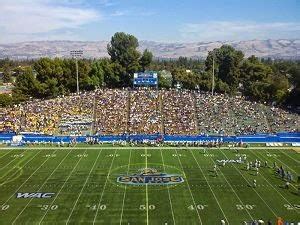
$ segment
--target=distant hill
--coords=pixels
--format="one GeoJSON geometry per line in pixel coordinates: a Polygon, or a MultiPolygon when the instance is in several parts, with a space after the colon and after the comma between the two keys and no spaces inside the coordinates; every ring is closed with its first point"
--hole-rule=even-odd
{"type": "MultiPolygon", "coordinates": [[[[260,40],[238,41],[232,41],[224,42],[220,41],[212,42],[177,43],[166,43],[150,41],[140,41],[140,49],[143,50],[146,48],[153,52],[154,56],[158,58],[177,58],[181,56],[196,58],[205,58],[208,52],[224,44],[228,44],[244,52],[246,56],[255,55],[258,57],[266,57],[286,59],[300,59],[300,39],[291,40],[283,39],[277,40],[260,40]]],[[[84,51],[84,57],[89,58],[107,57],[108,56],[106,48],[108,41],[34,41],[32,42],[26,42],[7,44],[0,44],[0,58],[23,59],[33,59],[43,57],[70,57],[69,51],[79,49],[84,51]]]]}

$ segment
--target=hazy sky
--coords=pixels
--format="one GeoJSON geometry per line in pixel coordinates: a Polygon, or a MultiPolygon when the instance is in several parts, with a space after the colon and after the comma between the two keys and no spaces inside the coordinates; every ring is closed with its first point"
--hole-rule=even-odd
{"type": "Polygon", "coordinates": [[[0,43],[6,43],[35,40],[108,40],[116,31],[122,31],[133,34],[141,40],[148,40],[170,42],[214,41],[219,40],[242,40],[257,39],[300,38],[300,0],[177,0],[0,0],[0,43]]]}

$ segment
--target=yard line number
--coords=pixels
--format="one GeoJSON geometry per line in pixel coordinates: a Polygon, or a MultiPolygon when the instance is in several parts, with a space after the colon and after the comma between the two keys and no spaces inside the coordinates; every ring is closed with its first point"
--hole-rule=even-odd
{"type": "Polygon", "coordinates": [[[288,210],[299,210],[300,209],[300,205],[298,204],[284,204],[284,207],[288,210]]]}
{"type": "MultiPolygon", "coordinates": [[[[93,211],[97,210],[98,206],[97,204],[92,204],[94,205],[86,205],[86,209],[87,208],[92,211],[93,211]]],[[[103,211],[107,209],[107,206],[104,204],[103,204],[99,206],[99,210],[102,210],[103,211]]]]}
{"type": "Polygon", "coordinates": [[[119,157],[121,155],[119,154],[110,154],[106,155],[106,157],[119,157]]]}
{"type": "Polygon", "coordinates": [[[10,157],[16,158],[19,158],[24,157],[24,154],[15,154],[10,157]]]}
{"type": "Polygon", "coordinates": [[[238,210],[253,210],[254,209],[256,205],[247,204],[243,205],[239,204],[236,204],[237,211],[238,210]]]}
{"type": "Polygon", "coordinates": [[[196,206],[192,205],[188,206],[188,209],[191,210],[203,210],[208,207],[208,205],[198,204],[199,205],[194,205],[196,206]]]}
{"type": "Polygon", "coordinates": [[[42,210],[44,211],[48,210],[48,209],[53,211],[58,209],[58,205],[52,205],[44,204],[46,205],[41,205],[37,206],[42,210]]]}
{"type": "Polygon", "coordinates": [[[84,158],[88,157],[88,154],[77,154],[76,157],[80,158],[84,158]]]}
{"type": "MultiPolygon", "coordinates": [[[[147,206],[145,205],[140,205],[139,208],[141,210],[147,210],[147,206]]],[[[148,205],[148,209],[151,210],[155,210],[155,205],[148,205]]]]}
{"type": "Polygon", "coordinates": [[[0,208],[1,211],[5,211],[11,206],[7,205],[2,205],[0,208]]]}

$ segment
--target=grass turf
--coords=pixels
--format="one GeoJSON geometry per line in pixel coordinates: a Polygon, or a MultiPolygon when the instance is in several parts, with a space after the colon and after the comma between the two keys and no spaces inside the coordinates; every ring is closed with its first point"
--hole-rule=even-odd
{"type": "Polygon", "coordinates": [[[115,224],[134,225],[149,224],[153,225],[188,224],[218,225],[223,218],[228,224],[236,225],[255,219],[271,220],[275,222],[276,217],[282,217],[286,220],[300,222],[300,196],[297,189],[298,184],[294,181],[289,190],[283,188],[285,181],[276,176],[272,167],[273,162],[291,172],[295,181],[300,172],[299,153],[288,149],[241,149],[238,153],[234,150],[218,149],[210,149],[205,152],[202,148],[195,149],[189,148],[148,148],[144,147],[136,148],[96,148],[82,147],[80,148],[24,148],[17,150],[0,150],[0,224],[115,224]],[[183,176],[185,181],[174,186],[157,186],[151,185],[135,186],[123,185],[116,182],[117,177],[121,175],[138,173],[139,169],[148,167],[170,174],[179,174],[183,176]],[[258,159],[263,162],[268,161],[269,168],[260,168],[258,177],[254,171],[247,171],[244,164],[236,164],[230,163],[217,167],[217,176],[214,176],[213,167],[217,159],[236,159],[245,153],[249,162],[258,159]],[[52,192],[56,194],[51,198],[37,199],[19,199],[15,197],[17,192],[52,192]],[[257,188],[251,187],[253,179],[257,179],[257,188]]]}

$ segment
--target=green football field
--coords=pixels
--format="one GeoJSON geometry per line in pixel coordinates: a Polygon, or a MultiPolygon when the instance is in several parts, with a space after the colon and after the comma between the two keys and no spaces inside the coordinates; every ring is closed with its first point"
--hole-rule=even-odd
{"type": "Polygon", "coordinates": [[[268,149],[264,148],[244,149],[238,151],[231,149],[209,149],[205,151],[201,148],[153,148],[139,147],[135,148],[93,147],[82,147],[70,148],[42,148],[0,149],[0,224],[87,224],[162,225],[180,224],[185,225],[199,224],[208,225],[218,225],[223,218],[227,224],[238,225],[245,221],[260,219],[266,220],[271,219],[274,224],[276,218],[281,217],[286,221],[300,222],[300,196],[298,189],[297,177],[300,173],[300,154],[293,150],[285,148],[268,149]],[[159,173],[171,174],[180,176],[185,180],[181,183],[168,185],[156,184],[123,184],[116,181],[119,177],[141,173],[146,168],[155,170],[159,173]],[[235,160],[246,155],[248,161],[260,160],[262,165],[257,176],[255,170],[246,170],[246,164],[232,163],[217,166],[216,175],[214,171],[214,166],[218,160],[226,159],[235,160]],[[285,181],[275,174],[273,167],[274,162],[293,174],[293,180],[288,190],[284,188],[285,181]],[[54,193],[46,196],[50,198],[36,198],[41,195],[31,193],[54,193]],[[252,187],[254,178],[257,182],[257,188],[252,187]],[[29,193],[28,198],[24,198],[24,193],[29,193]],[[23,194],[23,198],[16,198],[19,192],[19,197],[23,194]],[[264,166],[266,160],[269,167],[264,166]]]}

